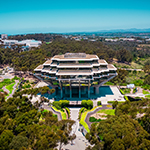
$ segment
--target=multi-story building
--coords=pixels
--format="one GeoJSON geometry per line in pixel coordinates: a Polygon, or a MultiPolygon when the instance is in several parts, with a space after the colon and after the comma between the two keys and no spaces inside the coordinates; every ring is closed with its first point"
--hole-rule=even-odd
{"type": "Polygon", "coordinates": [[[105,60],[101,59],[96,55],[91,55],[83,53],[67,53],[63,55],[55,55],[52,59],[48,60],[43,64],[34,69],[36,77],[44,81],[49,84],[52,88],[55,88],[56,92],[56,97],[63,98],[89,98],[94,97],[94,96],[99,94],[99,87],[117,75],[116,70],[117,70],[112,64],[108,64],[105,60]]]}

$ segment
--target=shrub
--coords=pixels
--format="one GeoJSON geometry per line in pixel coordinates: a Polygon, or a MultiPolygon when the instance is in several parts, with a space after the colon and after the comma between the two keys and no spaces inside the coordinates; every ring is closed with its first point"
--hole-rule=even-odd
{"type": "Polygon", "coordinates": [[[93,101],[89,100],[82,100],[81,105],[89,110],[93,108],[93,101]]]}
{"type": "Polygon", "coordinates": [[[129,100],[127,96],[124,96],[125,100],[129,101],[129,100]]]}
{"type": "Polygon", "coordinates": [[[94,117],[90,117],[89,120],[91,122],[96,122],[98,120],[94,117]]]}
{"type": "Polygon", "coordinates": [[[101,120],[102,119],[97,119],[94,117],[90,117],[89,120],[91,122],[100,122],[101,120]]]}
{"type": "Polygon", "coordinates": [[[58,110],[59,108],[59,110],[68,106],[69,105],[69,101],[67,100],[62,100],[58,101],[54,101],[53,103],[53,107],[54,105],[58,110]]]}
{"type": "Polygon", "coordinates": [[[81,114],[87,110],[85,107],[82,107],[79,111],[79,120],[81,118],[81,114]]]}
{"type": "Polygon", "coordinates": [[[125,94],[122,89],[119,89],[122,95],[124,95],[125,94]]]}
{"type": "Polygon", "coordinates": [[[67,100],[61,100],[59,101],[62,109],[63,108],[64,108],[68,106],[69,105],[69,101],[67,100]]]}
{"type": "Polygon", "coordinates": [[[59,101],[54,101],[53,104],[53,106],[60,110],[61,109],[61,105],[59,101]]]}
{"type": "Polygon", "coordinates": [[[70,118],[70,109],[67,107],[65,107],[66,111],[68,115],[68,118],[70,118]]]}
{"type": "Polygon", "coordinates": [[[97,104],[99,107],[101,105],[101,101],[98,101],[97,104]]]}

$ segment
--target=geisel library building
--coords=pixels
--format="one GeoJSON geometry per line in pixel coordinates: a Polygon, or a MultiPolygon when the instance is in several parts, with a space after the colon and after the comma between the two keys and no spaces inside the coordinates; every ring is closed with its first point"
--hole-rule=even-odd
{"type": "Polygon", "coordinates": [[[92,55],[83,53],[67,53],[63,55],[55,55],[52,59],[48,60],[43,64],[39,66],[34,70],[35,72],[35,76],[41,80],[42,80],[50,85],[49,86],[55,89],[55,98],[67,99],[78,98],[93,98],[97,95],[99,95],[99,88],[105,83],[116,76],[117,75],[116,70],[117,70],[112,64],[108,64],[105,60],[101,59],[96,55],[92,55]]]}

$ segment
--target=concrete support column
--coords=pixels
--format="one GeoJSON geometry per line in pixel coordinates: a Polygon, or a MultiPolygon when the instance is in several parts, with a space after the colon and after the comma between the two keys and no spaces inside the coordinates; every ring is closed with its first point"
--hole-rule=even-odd
{"type": "Polygon", "coordinates": [[[80,80],[79,81],[79,98],[81,98],[81,91],[80,80]]]}
{"type": "Polygon", "coordinates": [[[61,81],[59,79],[59,83],[61,90],[61,98],[63,98],[63,90],[61,81]]]}
{"type": "Polygon", "coordinates": [[[90,98],[90,81],[89,79],[88,88],[88,98],[90,98]]]}
{"type": "Polygon", "coordinates": [[[95,92],[97,96],[99,93],[99,87],[95,87],[95,92]]]}
{"type": "Polygon", "coordinates": [[[70,98],[72,98],[72,91],[71,84],[71,80],[70,82],[70,98]]]}

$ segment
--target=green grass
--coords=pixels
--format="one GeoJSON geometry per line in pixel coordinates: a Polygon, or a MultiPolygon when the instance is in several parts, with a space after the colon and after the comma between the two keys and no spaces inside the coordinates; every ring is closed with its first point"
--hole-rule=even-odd
{"type": "Polygon", "coordinates": [[[107,82],[103,85],[114,85],[114,83],[108,81],[109,82],[107,82]]]}
{"type": "Polygon", "coordinates": [[[103,109],[101,110],[100,110],[96,113],[104,113],[108,115],[115,115],[115,109],[103,109]]]}
{"type": "Polygon", "coordinates": [[[9,91],[8,95],[9,94],[11,94],[13,90],[13,86],[16,84],[14,83],[11,84],[6,86],[6,89],[10,90],[9,91]]]}
{"type": "MultiPolygon", "coordinates": [[[[79,123],[83,126],[84,126],[84,127],[88,133],[89,131],[90,133],[90,130],[86,122],[85,121],[86,116],[88,112],[93,111],[97,108],[97,107],[95,107],[92,109],[82,113],[81,118],[79,123]]],[[[98,106],[98,107],[102,107],[103,106],[98,106]]]]}
{"type": "Polygon", "coordinates": [[[3,89],[0,89],[0,92],[4,92],[3,89]]]}
{"type": "MultiPolygon", "coordinates": [[[[113,103],[116,101],[108,101],[108,103],[112,104],[113,103]]],[[[126,102],[124,101],[118,101],[118,104],[126,102]]]]}
{"type": "Polygon", "coordinates": [[[143,90],[143,94],[150,94],[148,91],[143,90]]]}
{"type": "Polygon", "coordinates": [[[67,119],[66,113],[62,111],[57,109],[56,107],[52,106],[52,107],[55,111],[60,112],[63,120],[67,119]]]}
{"type": "Polygon", "coordinates": [[[150,99],[150,95],[146,95],[145,97],[149,99],[150,99]]]}
{"type": "Polygon", "coordinates": [[[102,119],[97,119],[94,117],[90,117],[89,120],[91,122],[100,122],[101,120],[102,119]]]}

